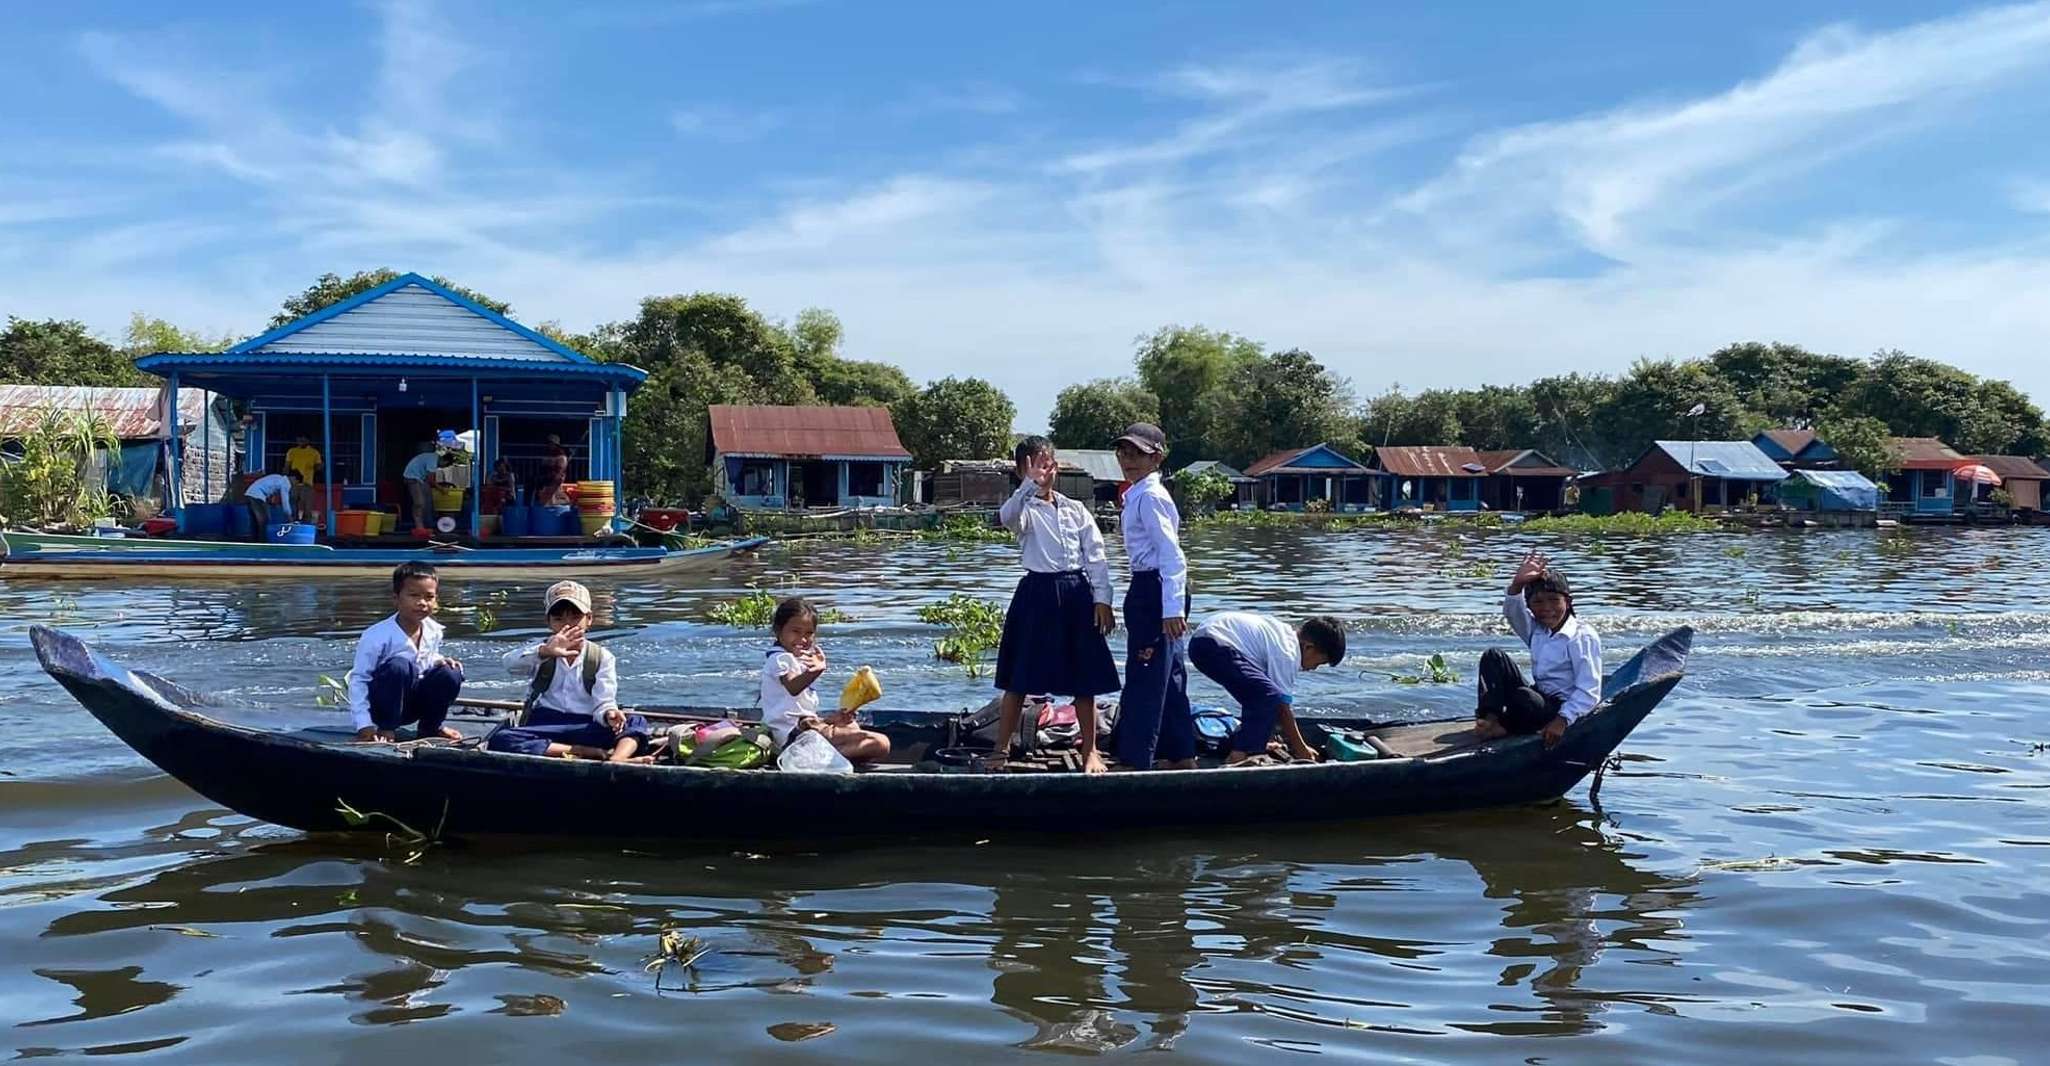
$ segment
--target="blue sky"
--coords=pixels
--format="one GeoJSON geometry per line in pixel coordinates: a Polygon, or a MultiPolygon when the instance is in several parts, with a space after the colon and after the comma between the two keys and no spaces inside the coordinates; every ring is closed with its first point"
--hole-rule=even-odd
{"type": "Polygon", "coordinates": [[[1895,346],[2050,393],[2050,4],[1943,9],[1931,4],[1502,5],[1250,4],[861,4],[828,0],[691,0],[666,4],[31,5],[10,10],[0,66],[0,314],[78,317],[111,335],[134,309],[208,331],[247,334],[315,274],[384,265],[444,275],[512,302],[519,318],[578,327],[631,316],[643,295],[732,290],[779,318],[822,305],[846,322],[848,356],[894,360],[922,379],[963,372],[995,379],[1035,427],[1063,384],[1128,371],[1133,338],[1166,323],[1198,323],[1313,352],[1369,395],[1387,388],[1515,382],[1565,370],[1618,371],[1640,356],[1696,356],[1734,339],[1782,340],[1847,355],[1895,346]]]}

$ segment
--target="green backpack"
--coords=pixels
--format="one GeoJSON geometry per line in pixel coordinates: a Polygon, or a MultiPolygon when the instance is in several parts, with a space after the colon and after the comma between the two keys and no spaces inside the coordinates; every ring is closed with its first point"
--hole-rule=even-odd
{"type": "Polygon", "coordinates": [[[670,757],[674,764],[709,768],[752,769],[766,765],[774,748],[772,735],[767,728],[758,724],[743,724],[738,735],[728,739],[711,750],[700,750],[696,743],[697,727],[690,725],[673,726],[669,732],[671,738],[670,757]]]}

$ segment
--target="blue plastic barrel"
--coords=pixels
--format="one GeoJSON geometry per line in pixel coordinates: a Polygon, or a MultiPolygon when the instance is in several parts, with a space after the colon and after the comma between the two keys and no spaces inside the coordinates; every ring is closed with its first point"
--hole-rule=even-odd
{"type": "Polygon", "coordinates": [[[290,523],[288,524],[270,524],[266,530],[266,538],[270,543],[310,545],[315,542],[316,525],[308,523],[290,523]]]}
{"type": "Polygon", "coordinates": [[[507,505],[502,508],[500,516],[500,534],[507,537],[526,537],[532,535],[532,508],[521,505],[507,505]]]}
{"type": "Polygon", "coordinates": [[[222,512],[224,534],[236,539],[248,539],[252,532],[252,518],[246,506],[238,504],[224,504],[219,506],[222,512]]]}
{"type": "Polygon", "coordinates": [[[223,504],[191,504],[182,509],[180,531],[191,536],[203,538],[220,536],[225,532],[223,504]]]}
{"type": "Polygon", "coordinates": [[[560,536],[581,536],[581,525],[574,506],[551,505],[537,508],[533,522],[535,535],[560,536]]]}

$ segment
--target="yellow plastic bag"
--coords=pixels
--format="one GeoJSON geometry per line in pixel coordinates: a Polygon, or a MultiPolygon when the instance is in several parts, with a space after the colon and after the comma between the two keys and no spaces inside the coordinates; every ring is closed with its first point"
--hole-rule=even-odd
{"type": "Polygon", "coordinates": [[[857,670],[843,688],[840,698],[840,709],[844,711],[855,710],[880,698],[882,690],[879,680],[871,667],[864,665],[857,670]]]}

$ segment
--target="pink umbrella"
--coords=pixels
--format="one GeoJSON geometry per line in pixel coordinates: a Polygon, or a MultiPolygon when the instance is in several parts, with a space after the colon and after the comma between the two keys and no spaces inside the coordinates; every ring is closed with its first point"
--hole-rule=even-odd
{"type": "Polygon", "coordinates": [[[1973,463],[1956,468],[1953,473],[1957,481],[1996,486],[2002,485],[2002,478],[1985,465],[1973,463]]]}

